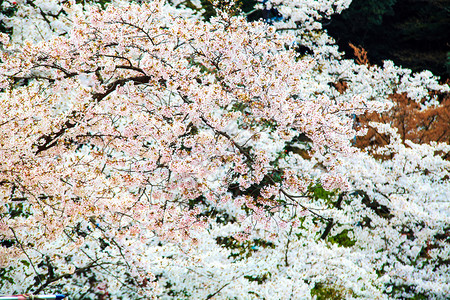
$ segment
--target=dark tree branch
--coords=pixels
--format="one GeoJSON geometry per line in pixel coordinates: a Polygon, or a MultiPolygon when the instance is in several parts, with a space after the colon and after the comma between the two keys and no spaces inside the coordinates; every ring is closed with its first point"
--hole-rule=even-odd
{"type": "MultiPolygon", "coordinates": [[[[327,225],[325,229],[320,238],[320,239],[325,240],[333,227],[335,223],[333,218],[329,218],[327,225]]],[[[342,203],[343,199],[346,194],[346,192],[342,192],[339,196],[337,202],[334,204],[335,208],[340,209],[342,209],[342,203]]]]}
{"type": "MultiPolygon", "coordinates": [[[[70,129],[76,126],[77,122],[74,120],[67,120],[63,125],[57,132],[43,135],[38,139],[36,155],[51,148],[56,145],[58,139],[63,135],[70,129]]],[[[138,76],[116,80],[108,85],[105,92],[101,93],[93,93],[92,97],[94,101],[99,102],[104,99],[117,89],[118,86],[122,86],[126,83],[131,81],[135,83],[142,84],[148,83],[152,77],[144,75],[146,76],[138,76]]],[[[80,114],[80,113],[74,111],[72,114],[73,119],[76,119],[76,116],[80,114]]],[[[162,81],[161,84],[165,84],[165,81],[162,81]]]]}

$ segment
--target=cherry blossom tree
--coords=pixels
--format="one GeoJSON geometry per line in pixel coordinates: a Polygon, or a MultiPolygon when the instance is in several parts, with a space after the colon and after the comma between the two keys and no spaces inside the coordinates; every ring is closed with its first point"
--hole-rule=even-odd
{"type": "Polygon", "coordinates": [[[389,94],[403,92],[426,108],[440,106],[428,91],[449,91],[428,73],[414,74],[387,61],[383,67],[365,65],[342,59],[331,39],[322,31],[318,20],[345,8],[350,1],[308,1],[264,2],[255,9],[276,8],[285,18],[279,23],[249,22],[230,4],[208,21],[201,19],[201,6],[180,8],[183,3],[157,1],[140,4],[115,2],[104,9],[96,6],[69,4],[60,7],[68,26],[63,33],[50,30],[44,38],[33,41],[1,35],[2,55],[0,59],[1,151],[0,262],[2,291],[36,293],[58,289],[80,299],[133,298],[256,298],[299,299],[315,297],[355,298],[426,297],[443,298],[449,293],[449,180],[448,143],[417,144],[403,140],[390,124],[368,123],[371,128],[390,137],[388,143],[370,151],[354,147],[355,139],[366,134],[366,128],[356,128],[355,116],[386,111],[392,106],[389,94]],[[390,159],[380,160],[374,151],[390,159]],[[335,88],[344,81],[346,89],[335,88]]]}

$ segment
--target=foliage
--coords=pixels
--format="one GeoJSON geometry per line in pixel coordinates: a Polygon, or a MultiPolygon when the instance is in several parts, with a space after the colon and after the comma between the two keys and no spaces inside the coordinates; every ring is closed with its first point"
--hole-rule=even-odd
{"type": "Polygon", "coordinates": [[[12,17],[17,10],[17,2],[13,2],[2,0],[0,2],[0,32],[3,33],[11,33],[12,29],[11,27],[7,26],[4,22],[4,18],[12,17]]]}
{"type": "Polygon", "coordinates": [[[342,18],[348,22],[351,22],[354,28],[361,27],[367,30],[371,30],[378,25],[381,25],[383,21],[383,17],[388,16],[392,16],[394,13],[393,7],[397,2],[397,0],[393,0],[375,1],[377,0],[361,1],[357,0],[353,1],[348,10],[347,10],[342,13],[342,18]]]}
{"type": "MultiPolygon", "coordinates": [[[[368,126],[370,122],[375,122],[384,124],[388,124],[397,130],[403,143],[408,140],[418,144],[434,142],[450,143],[450,93],[448,92],[430,92],[431,99],[424,98],[419,101],[411,99],[406,93],[395,93],[389,96],[394,105],[390,110],[382,113],[367,113],[358,117],[356,121],[359,126],[364,127],[368,126]]],[[[356,145],[361,148],[366,149],[369,147],[374,150],[381,146],[385,146],[390,143],[388,134],[381,134],[371,127],[366,136],[357,139],[356,145]]],[[[358,64],[370,66],[367,56],[367,52],[363,49],[350,45],[353,49],[358,64]]],[[[344,92],[346,88],[342,88],[339,92],[344,92]]],[[[448,154],[443,157],[449,159],[448,154]]]]}
{"type": "Polygon", "coordinates": [[[316,283],[316,284],[312,290],[311,288],[311,295],[316,298],[315,299],[319,300],[324,299],[331,299],[336,300],[347,299],[346,295],[345,290],[334,287],[332,285],[320,283],[316,283]]]}

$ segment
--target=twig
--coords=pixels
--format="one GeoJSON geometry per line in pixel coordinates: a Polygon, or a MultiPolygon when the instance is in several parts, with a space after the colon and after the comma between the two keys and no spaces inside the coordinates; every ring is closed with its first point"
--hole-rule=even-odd
{"type": "Polygon", "coordinates": [[[40,275],[37,271],[31,259],[25,250],[22,243],[21,243],[16,234],[13,228],[9,227],[9,228],[12,232],[21,249],[28,259],[34,271],[37,276],[39,282],[42,284],[40,277],[40,275]]]}

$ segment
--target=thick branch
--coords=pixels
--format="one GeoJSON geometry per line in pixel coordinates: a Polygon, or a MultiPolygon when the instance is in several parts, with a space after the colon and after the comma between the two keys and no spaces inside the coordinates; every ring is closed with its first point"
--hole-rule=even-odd
{"type": "MultiPolygon", "coordinates": [[[[323,233],[320,238],[320,239],[325,240],[333,227],[335,223],[333,218],[329,218],[327,225],[323,233]]],[[[334,206],[338,209],[342,209],[342,207],[341,207],[343,199],[346,194],[345,192],[344,192],[340,194],[337,201],[334,206]]]]}
{"type": "MultiPolygon", "coordinates": [[[[67,120],[60,129],[56,133],[52,133],[44,135],[39,138],[39,145],[37,145],[36,155],[51,148],[56,145],[58,139],[66,132],[70,129],[76,126],[77,122],[73,120],[67,120]]],[[[108,85],[105,92],[101,93],[95,93],[91,96],[96,102],[100,102],[116,90],[117,87],[131,81],[135,83],[141,84],[148,83],[152,77],[144,75],[146,76],[138,76],[116,80],[108,85]]],[[[72,115],[74,117],[80,114],[73,110],[72,115]]],[[[161,81],[160,84],[165,84],[165,81],[161,81]]]]}
{"type": "MultiPolygon", "coordinates": [[[[110,264],[112,263],[106,262],[100,263],[92,262],[91,263],[84,267],[75,269],[74,273],[69,273],[63,274],[59,276],[56,276],[49,274],[46,281],[36,290],[35,289],[34,294],[37,294],[43,291],[47,286],[64,278],[69,278],[76,274],[78,275],[92,268],[98,267],[102,265],[110,264]]],[[[48,269],[52,268],[49,261],[48,262],[48,269]]]]}

